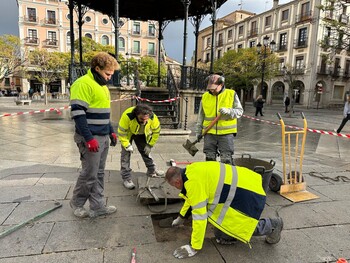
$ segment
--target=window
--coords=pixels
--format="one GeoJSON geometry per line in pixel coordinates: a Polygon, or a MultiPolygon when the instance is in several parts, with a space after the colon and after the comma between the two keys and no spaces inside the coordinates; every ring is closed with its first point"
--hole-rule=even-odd
{"type": "Polygon", "coordinates": [[[221,32],[218,36],[217,46],[222,46],[223,44],[223,35],[221,32]]]}
{"type": "Polygon", "coordinates": [[[86,33],[85,36],[86,37],[92,39],[92,35],[90,33],[86,33]]]}
{"type": "Polygon", "coordinates": [[[228,39],[232,39],[232,29],[230,30],[228,30],[228,39]]]}
{"type": "Polygon", "coordinates": [[[299,56],[297,57],[296,58],[296,67],[295,65],[296,70],[303,70],[304,68],[304,58],[303,56],[299,56]]]}
{"type": "Polygon", "coordinates": [[[69,12],[66,16],[67,20],[70,20],[71,16],[69,12]]]}
{"type": "Polygon", "coordinates": [[[10,78],[5,78],[5,86],[10,86],[10,78]]]}
{"type": "Polygon", "coordinates": [[[36,9],[34,8],[27,8],[28,21],[32,22],[36,22],[36,9]]]}
{"type": "Polygon", "coordinates": [[[155,43],[148,43],[148,55],[154,56],[156,54],[155,49],[155,43]]]}
{"type": "Polygon", "coordinates": [[[211,45],[211,39],[212,38],[208,37],[206,43],[206,47],[212,46],[211,45]]]}
{"type": "Polygon", "coordinates": [[[66,34],[66,44],[69,45],[71,44],[71,39],[70,32],[69,30],[66,34]]]}
{"type": "Polygon", "coordinates": [[[134,22],[133,25],[133,29],[132,33],[135,35],[139,35],[141,34],[140,23],[138,22],[134,22]]]}
{"type": "Polygon", "coordinates": [[[333,95],[333,99],[338,100],[342,100],[343,98],[344,90],[344,86],[336,85],[334,85],[333,95]]]}
{"type": "Polygon", "coordinates": [[[284,58],[280,58],[278,66],[278,70],[281,72],[285,71],[284,70],[285,63],[284,60],[285,62],[284,58]]]}
{"type": "Polygon", "coordinates": [[[221,57],[222,50],[218,50],[217,53],[217,59],[220,59],[221,57]]]}
{"type": "Polygon", "coordinates": [[[282,50],[287,50],[287,33],[284,33],[280,34],[279,46],[279,50],[284,51],[282,50]]]}
{"type": "Polygon", "coordinates": [[[298,46],[299,47],[306,46],[307,42],[307,28],[302,28],[300,29],[299,30],[298,46]]]}
{"type": "Polygon", "coordinates": [[[340,58],[335,58],[334,67],[334,74],[332,75],[339,76],[340,68],[341,68],[340,65],[340,58]]]}
{"type": "Polygon", "coordinates": [[[210,60],[210,53],[208,53],[207,52],[206,57],[205,63],[208,63],[210,60]]]}
{"type": "Polygon", "coordinates": [[[88,23],[92,21],[90,20],[92,20],[90,16],[86,16],[85,19],[85,21],[88,23]]]}
{"type": "Polygon", "coordinates": [[[255,21],[254,20],[251,24],[251,34],[249,35],[253,36],[251,35],[256,35],[257,33],[257,22],[255,21]]]}
{"type": "Polygon", "coordinates": [[[28,35],[29,43],[38,43],[37,30],[35,29],[29,29],[28,31],[28,35]]]}
{"type": "Polygon", "coordinates": [[[250,48],[257,46],[256,45],[256,41],[254,40],[255,41],[250,41],[250,45],[249,43],[250,48]]]}
{"type": "Polygon", "coordinates": [[[325,27],[324,38],[324,44],[326,47],[330,45],[331,28],[332,27],[325,27]]]}
{"type": "Polygon", "coordinates": [[[265,27],[267,27],[271,26],[271,20],[272,22],[271,14],[269,17],[268,15],[265,19],[265,27]]]}
{"type": "Polygon", "coordinates": [[[325,74],[327,70],[327,57],[323,56],[322,55],[321,60],[320,73],[325,74]]]}
{"type": "Polygon", "coordinates": [[[285,10],[284,11],[283,9],[282,14],[281,20],[283,21],[287,21],[289,17],[289,9],[285,10]]]}
{"type": "Polygon", "coordinates": [[[141,53],[140,48],[140,41],[134,41],[133,44],[133,53],[138,54],[140,54],[141,53]]]}
{"type": "Polygon", "coordinates": [[[103,24],[106,25],[108,24],[109,20],[107,18],[103,18],[102,21],[103,24]]]}
{"type": "Polygon", "coordinates": [[[301,10],[301,14],[302,18],[305,17],[303,18],[308,18],[310,15],[310,3],[308,2],[303,4],[302,3],[301,10]]]}
{"type": "Polygon", "coordinates": [[[121,37],[119,37],[118,42],[118,46],[121,50],[125,50],[125,39],[121,37]]]}
{"type": "Polygon", "coordinates": [[[238,33],[239,35],[243,35],[243,31],[244,29],[243,25],[241,26],[239,26],[238,33]]]}
{"type": "Polygon", "coordinates": [[[52,31],[48,31],[48,39],[47,44],[50,45],[57,45],[57,37],[56,32],[52,31]]]}
{"type": "Polygon", "coordinates": [[[101,44],[104,45],[109,45],[109,37],[107,35],[103,35],[101,39],[101,44]]]}
{"type": "Polygon", "coordinates": [[[154,37],[155,35],[155,28],[154,24],[149,24],[148,27],[148,36],[154,37]]]}
{"type": "Polygon", "coordinates": [[[237,47],[238,49],[243,48],[243,44],[238,44],[237,47]]]}
{"type": "Polygon", "coordinates": [[[347,77],[349,77],[350,73],[350,60],[346,60],[345,64],[344,75],[347,77]]]}
{"type": "Polygon", "coordinates": [[[55,11],[52,11],[48,10],[47,13],[47,23],[50,24],[56,24],[56,20],[55,11]]]}

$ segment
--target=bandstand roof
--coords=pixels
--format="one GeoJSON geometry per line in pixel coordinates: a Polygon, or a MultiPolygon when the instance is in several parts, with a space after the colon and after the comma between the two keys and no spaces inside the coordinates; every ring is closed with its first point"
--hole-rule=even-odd
{"type": "MultiPolygon", "coordinates": [[[[183,0],[119,0],[119,17],[125,17],[133,20],[148,21],[146,20],[167,21],[184,20],[185,14],[183,0]]],[[[72,0],[75,5],[79,4],[79,3],[109,16],[114,16],[115,4],[115,0],[72,0]]],[[[186,0],[190,2],[188,15],[189,17],[193,16],[210,14],[212,13],[211,9],[213,0],[186,0]]],[[[217,9],[228,0],[217,0],[217,9]]]]}

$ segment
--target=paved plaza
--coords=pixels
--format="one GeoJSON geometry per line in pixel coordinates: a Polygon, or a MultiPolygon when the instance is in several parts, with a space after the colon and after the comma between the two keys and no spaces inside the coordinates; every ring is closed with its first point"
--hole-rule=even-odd
{"type": "MultiPolygon", "coordinates": [[[[252,237],[251,242],[252,248],[240,242],[230,246],[217,245],[209,225],[203,249],[195,257],[183,260],[176,259],[171,255],[176,248],[189,242],[190,230],[188,226],[178,229],[160,229],[153,225],[156,213],[137,201],[138,191],[124,189],[120,174],[120,144],[110,148],[106,169],[105,186],[106,204],[117,206],[117,213],[94,219],[79,219],[73,216],[69,203],[80,168],[79,152],[73,141],[74,124],[69,117],[69,110],[65,109],[60,116],[55,110],[32,114],[20,114],[0,118],[0,233],[5,231],[53,207],[57,201],[63,206],[0,239],[0,263],[45,262],[123,263],[130,262],[132,249],[136,248],[136,262],[151,263],[176,262],[215,262],[309,263],[336,262],[338,258],[350,259],[350,138],[312,132],[307,134],[303,164],[303,174],[309,191],[320,197],[313,200],[294,203],[271,191],[267,191],[267,201],[263,216],[274,216],[278,213],[284,220],[284,229],[281,241],[275,245],[268,245],[262,237],[252,237]],[[162,235],[161,231],[172,231],[172,240],[159,240],[162,235]]],[[[290,116],[284,112],[282,105],[267,105],[264,109],[264,116],[253,120],[255,109],[250,105],[246,105],[245,116],[238,121],[239,130],[235,143],[235,159],[248,154],[253,158],[275,162],[274,172],[282,175],[281,128],[276,113],[280,112],[285,124],[302,127],[301,111],[305,114],[309,128],[328,132],[338,127],[342,118],[342,109],[309,109],[296,107],[296,112],[290,116]]],[[[166,171],[169,159],[180,161],[202,161],[205,157],[201,151],[204,143],[197,144],[199,151],[193,158],[182,146],[187,137],[162,135],[151,153],[160,169],[166,171]]],[[[15,105],[12,98],[0,98],[0,114],[22,112],[67,106],[68,102],[52,102],[48,105],[38,102],[27,105],[15,105]]],[[[133,178],[144,177],[146,169],[140,156],[137,152],[132,155],[133,178]]],[[[178,213],[182,203],[168,204],[165,213],[178,213]]],[[[343,134],[350,134],[350,122],[344,127],[343,134]]],[[[194,124],[189,122],[189,128],[193,131],[194,124]]],[[[189,139],[195,140],[193,133],[189,139]]],[[[153,208],[161,209],[161,205],[153,208]]]]}

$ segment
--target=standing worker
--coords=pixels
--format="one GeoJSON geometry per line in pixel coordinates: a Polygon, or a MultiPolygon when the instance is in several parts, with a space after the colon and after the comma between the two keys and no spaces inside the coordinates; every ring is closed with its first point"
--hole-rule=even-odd
{"type": "Polygon", "coordinates": [[[175,250],[173,255],[177,258],[185,258],[193,256],[202,248],[208,221],[214,226],[214,234],[216,238],[216,242],[224,245],[233,244],[237,239],[245,243],[249,243],[252,236],[266,236],[265,241],[270,244],[275,244],[280,241],[283,224],[282,218],[259,218],[265,206],[266,196],[262,186],[262,180],[261,175],[253,171],[243,167],[234,166],[217,162],[197,162],[189,165],[184,169],[177,167],[171,167],[167,170],[165,178],[168,183],[181,191],[180,196],[185,199],[185,203],[180,211],[179,216],[173,221],[172,226],[179,226],[183,224],[184,219],[192,214],[192,232],[190,244],[185,245],[175,250]]]}
{"type": "Polygon", "coordinates": [[[216,161],[217,154],[219,154],[221,163],[233,164],[232,156],[234,152],[234,137],[237,133],[237,118],[240,118],[243,114],[243,109],[237,94],[234,90],[228,89],[225,88],[225,81],[224,77],[217,74],[213,74],[208,77],[207,92],[204,93],[200,104],[196,128],[196,135],[198,143],[201,139],[203,130],[217,117],[219,113],[223,116],[218,121],[208,132],[204,137],[204,146],[203,151],[206,157],[206,161],[216,161]]]}
{"type": "Polygon", "coordinates": [[[119,65],[115,58],[104,52],[100,52],[92,58],[91,67],[85,75],[76,80],[72,85],[70,90],[71,94],[70,97],[71,113],[72,117],[75,122],[75,130],[74,139],[79,149],[82,168],[74,189],[70,205],[74,211],[74,215],[81,218],[89,216],[94,217],[109,214],[116,212],[116,206],[105,206],[104,199],[104,175],[105,165],[111,139],[111,145],[115,146],[117,142],[117,137],[110,122],[110,95],[108,87],[106,85],[111,78],[115,71],[120,69],[119,65]],[[90,213],[83,207],[87,200],[89,200],[90,208],[90,213]]]}
{"type": "Polygon", "coordinates": [[[118,128],[118,134],[121,145],[121,174],[124,186],[128,189],[134,189],[135,185],[131,178],[130,157],[134,150],[132,144],[133,140],[135,143],[147,168],[146,176],[153,177],[161,176],[165,173],[156,170],[156,166],[150,154],[152,148],[158,140],[160,132],[160,123],[157,116],[153,112],[151,107],[145,104],[139,104],[135,107],[131,107],[125,110],[121,117],[118,128]]]}
{"type": "Polygon", "coordinates": [[[347,101],[345,103],[343,111],[343,115],[344,117],[338,129],[334,129],[335,132],[340,133],[343,128],[347,122],[349,119],[350,121],[350,94],[348,95],[347,96],[347,101]]]}

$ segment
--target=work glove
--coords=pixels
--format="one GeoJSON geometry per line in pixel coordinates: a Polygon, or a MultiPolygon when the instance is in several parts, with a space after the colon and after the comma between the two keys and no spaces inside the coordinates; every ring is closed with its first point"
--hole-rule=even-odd
{"type": "Polygon", "coordinates": [[[222,115],[231,115],[231,109],[229,108],[220,108],[219,111],[222,115]]]}
{"type": "Polygon", "coordinates": [[[144,149],[145,154],[146,154],[148,157],[151,152],[152,146],[151,146],[148,144],[147,144],[144,149]]]}
{"type": "Polygon", "coordinates": [[[115,133],[111,133],[110,136],[110,141],[111,139],[110,146],[116,146],[117,142],[117,135],[115,133]]]}
{"type": "Polygon", "coordinates": [[[182,225],[183,225],[183,224],[185,220],[179,216],[174,220],[173,219],[172,226],[172,227],[176,227],[182,225]]]}
{"type": "Polygon", "coordinates": [[[185,245],[178,248],[176,249],[173,254],[175,257],[180,259],[185,258],[191,257],[197,254],[198,251],[197,251],[194,249],[189,245],[185,245]]]}
{"type": "Polygon", "coordinates": [[[131,144],[130,144],[124,149],[127,151],[131,153],[133,153],[134,150],[131,144]]]}
{"type": "Polygon", "coordinates": [[[89,151],[92,152],[98,152],[99,147],[99,143],[98,142],[95,138],[87,142],[86,143],[87,146],[89,151]]]}
{"type": "Polygon", "coordinates": [[[196,138],[197,142],[200,142],[203,137],[203,135],[201,134],[196,134],[196,138]]]}

